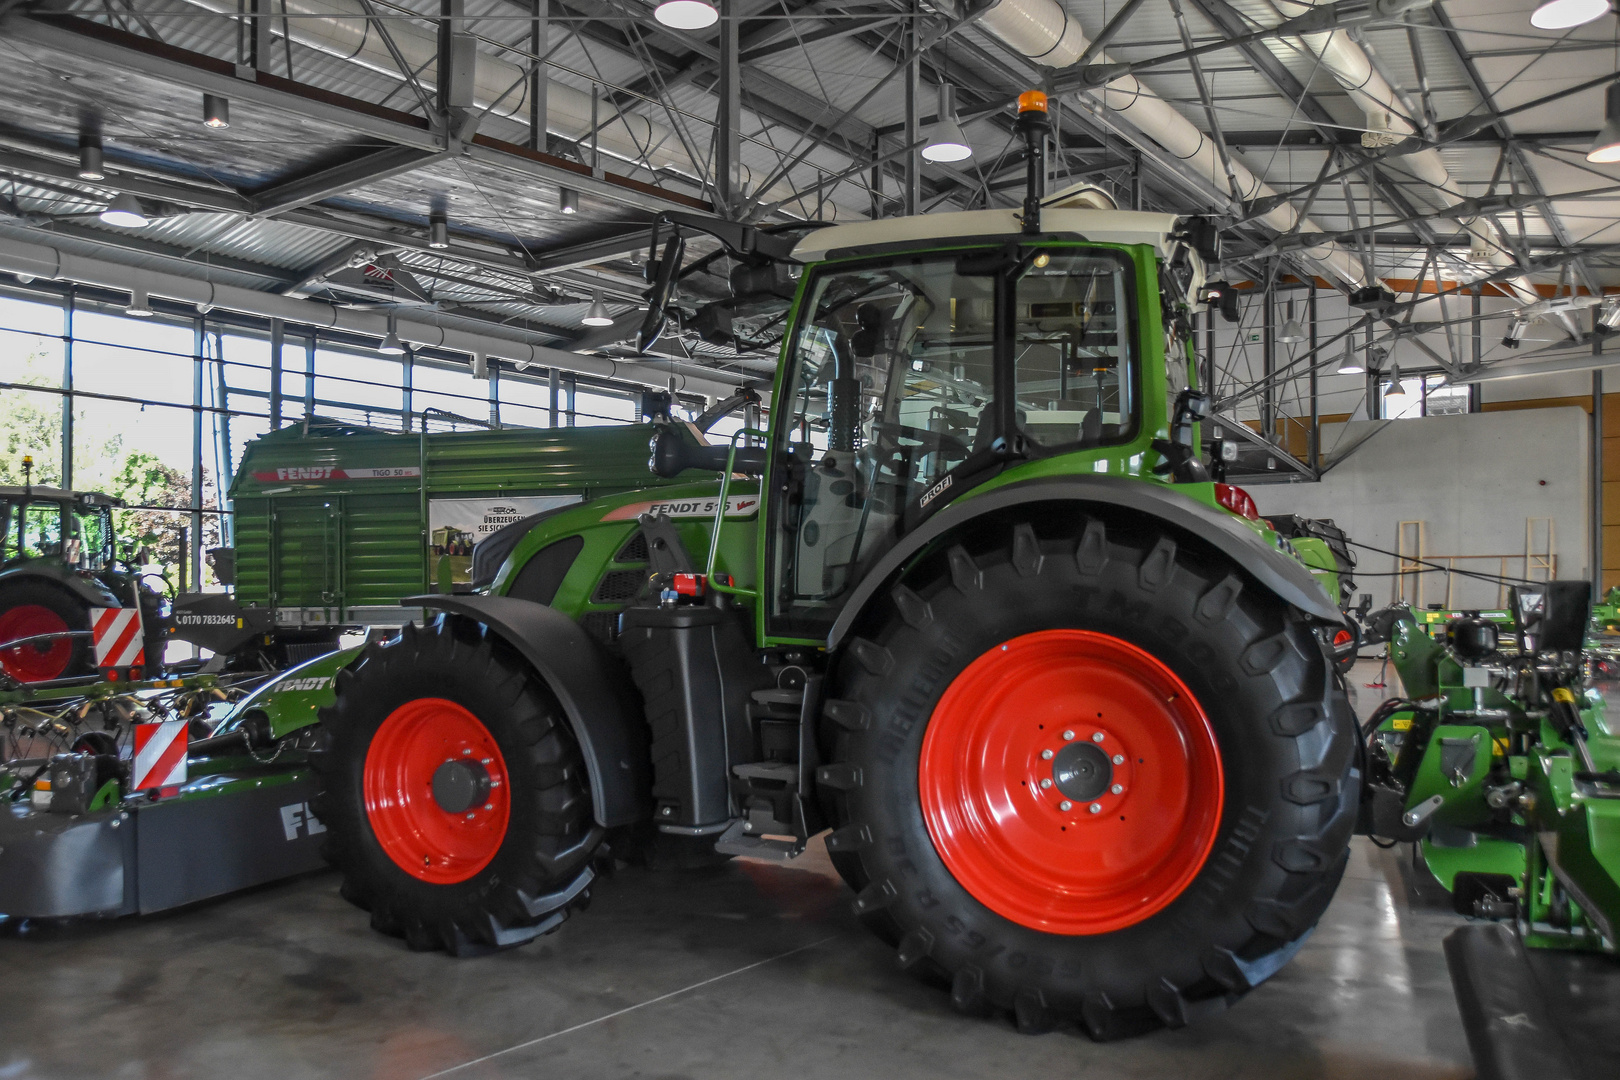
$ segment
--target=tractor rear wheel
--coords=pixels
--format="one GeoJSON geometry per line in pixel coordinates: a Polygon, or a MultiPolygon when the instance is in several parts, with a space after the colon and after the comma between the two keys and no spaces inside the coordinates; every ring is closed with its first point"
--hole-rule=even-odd
{"type": "Polygon", "coordinates": [[[343,874],[342,895],[370,913],[374,929],[404,938],[411,948],[473,955],[526,942],[560,924],[571,910],[588,902],[593,858],[604,831],[592,822],[584,765],[557,701],[520,659],[476,623],[444,617],[430,627],[406,626],[397,639],[369,647],[358,662],[338,675],[335,704],[321,713],[323,745],[311,757],[324,786],[314,810],[330,834],[325,855],[343,874]]]}
{"type": "Polygon", "coordinates": [[[831,761],[819,775],[835,793],[829,851],[857,895],[855,909],[876,933],[897,945],[902,967],[950,985],[954,1003],[965,1012],[1010,1011],[1022,1031],[1041,1031],[1070,1019],[1101,1040],[1184,1023],[1232,1002],[1286,964],[1325,909],[1344,870],[1358,796],[1354,717],[1313,628],[1208,546],[1142,522],[1054,518],[990,525],[916,566],[843,651],[828,709],[831,761]]]}
{"type": "MultiPolygon", "coordinates": [[[[46,635],[90,630],[88,606],[62,589],[39,581],[18,580],[0,587],[0,644],[46,635]]],[[[37,682],[89,673],[91,651],[86,638],[63,637],[0,650],[0,670],[20,682],[37,682]]]]}

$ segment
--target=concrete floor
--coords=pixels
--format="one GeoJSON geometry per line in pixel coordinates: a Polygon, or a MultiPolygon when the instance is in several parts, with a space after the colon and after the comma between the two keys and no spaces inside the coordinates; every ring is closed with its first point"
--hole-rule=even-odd
{"type": "Polygon", "coordinates": [[[413,1080],[429,1077],[703,1078],[994,1077],[1025,1075],[1112,1077],[1463,1078],[1472,1072],[1440,945],[1458,917],[1419,898],[1406,881],[1401,850],[1381,852],[1359,840],[1346,879],[1320,926],[1293,963],[1224,1016],[1191,1029],[1098,1046],[1073,1030],[1020,1037],[1006,1020],[968,1020],[953,1012],[945,994],[897,971],[891,950],[862,930],[849,911],[849,896],[818,847],[787,868],[741,862],[697,875],[625,870],[600,885],[592,908],[533,945],[471,962],[418,953],[370,931],[364,915],[338,898],[336,876],[320,874],[164,916],[0,935],[0,1080],[350,1077],[413,1080]]]}

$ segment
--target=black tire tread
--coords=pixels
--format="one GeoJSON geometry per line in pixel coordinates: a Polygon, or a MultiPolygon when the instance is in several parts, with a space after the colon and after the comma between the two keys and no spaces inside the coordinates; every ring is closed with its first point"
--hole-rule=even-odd
{"type": "Polygon", "coordinates": [[[445,617],[425,627],[408,624],[394,640],[369,646],[357,661],[337,675],[335,704],[321,711],[321,740],[310,761],[322,787],[311,808],[329,830],[323,854],[343,875],[342,896],[369,914],[373,930],[403,939],[411,950],[477,955],[529,939],[528,930],[549,930],[588,903],[592,864],[605,832],[593,823],[583,760],[554,697],[503,642],[469,620],[445,617]],[[376,725],[402,699],[407,700],[412,696],[471,697],[483,707],[473,709],[502,745],[516,801],[526,789],[527,807],[513,806],[514,828],[490,865],[467,882],[434,888],[395,867],[370,833],[357,789],[358,772],[376,725]],[[532,911],[535,897],[573,894],[560,908],[532,911]],[[523,835],[516,829],[520,808],[531,825],[523,835]],[[411,684],[428,688],[424,694],[408,693],[411,684]]]}
{"type": "MultiPolygon", "coordinates": [[[[853,663],[838,663],[829,693],[840,702],[840,721],[822,725],[828,773],[843,781],[823,790],[837,842],[828,846],[832,862],[856,893],[855,912],[871,931],[899,948],[903,968],[950,985],[953,1005],[968,1015],[994,1011],[1010,1014],[1020,1031],[1036,1032],[1069,1020],[1098,1040],[1132,1035],[1161,1026],[1177,1027],[1230,1004],[1286,962],[1325,909],[1345,868],[1358,796],[1353,712],[1311,625],[1196,537],[1171,534],[1157,523],[1089,517],[1077,520],[1070,515],[989,525],[918,564],[896,588],[893,602],[864,618],[853,663]],[[1241,642],[1241,671],[1227,676],[1271,681],[1282,699],[1271,713],[1252,718],[1257,737],[1273,738],[1298,763],[1280,782],[1266,821],[1253,821],[1232,809],[1192,893],[1214,866],[1224,873],[1264,858],[1274,864],[1268,888],[1225,926],[1247,922],[1247,933],[1192,958],[1182,974],[1149,970],[1135,987],[1087,987],[1085,979],[1012,976],[996,963],[938,935],[895,880],[919,854],[886,837],[862,800],[875,797],[858,780],[879,740],[893,740],[873,699],[906,673],[869,662],[872,656],[904,657],[919,641],[918,610],[930,610],[930,622],[948,621],[951,592],[980,604],[1012,576],[1076,591],[1094,601],[1127,577],[1141,595],[1191,590],[1188,621],[1241,642]],[[1288,823],[1268,852],[1249,850],[1285,816],[1288,823]],[[927,955],[919,962],[920,935],[927,935],[927,955]],[[870,716],[868,723],[850,724],[849,715],[870,716]]],[[[981,919],[1000,919],[963,893],[981,919]]]]}

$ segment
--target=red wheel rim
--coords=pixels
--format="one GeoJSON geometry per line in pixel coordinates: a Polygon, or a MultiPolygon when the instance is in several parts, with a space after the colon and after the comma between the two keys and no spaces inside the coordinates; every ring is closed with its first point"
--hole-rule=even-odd
{"type": "Polygon", "coordinates": [[[1215,841],[1224,800],[1224,778],[1216,736],[1208,716],[1185,684],[1157,658],[1120,638],[1083,630],[1048,630],[1017,637],[978,657],[952,682],[931,716],[918,761],[921,806],[933,844],[955,879],[986,907],[1023,926],[1064,935],[1102,934],[1129,927],[1161,911],[1186,889],[1202,867],[1215,841]]]}
{"type": "Polygon", "coordinates": [[[423,881],[443,885],[466,881],[488,865],[505,839],[510,815],[510,791],[505,761],[492,735],[473,713],[457,703],[437,698],[415,699],[395,709],[378,728],[366,756],[363,773],[364,804],[371,829],[382,849],[402,870],[423,881]],[[463,762],[484,777],[487,794],[473,804],[453,812],[442,805],[434,789],[435,773],[451,762],[463,762]]]}
{"type": "MultiPolygon", "coordinates": [[[[44,645],[25,645],[0,650],[0,665],[8,675],[22,682],[36,682],[60,677],[69,665],[73,649],[71,639],[61,638],[44,645]]],[[[0,644],[38,635],[69,632],[70,628],[58,613],[43,605],[23,604],[0,613],[0,644]]]]}

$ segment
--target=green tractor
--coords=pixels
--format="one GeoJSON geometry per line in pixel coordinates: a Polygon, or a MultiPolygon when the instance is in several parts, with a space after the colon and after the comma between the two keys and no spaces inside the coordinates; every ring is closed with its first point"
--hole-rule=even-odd
{"type": "Polygon", "coordinates": [[[156,632],[160,594],[141,583],[139,572],[118,557],[112,512],[122,501],[102,494],[26,485],[0,488],[0,674],[0,682],[37,683],[89,675],[95,672],[91,633],[91,609],[142,606],[142,626],[152,627],[145,645],[149,659],[161,656],[161,638],[156,632]]]}
{"type": "MultiPolygon", "coordinates": [[[[1203,281],[1214,230],[1197,218],[1115,210],[1086,192],[1039,197],[1041,108],[1032,101],[1019,120],[1029,137],[1031,185],[1024,209],[949,213],[784,234],[697,220],[673,224],[720,234],[739,265],[731,279],[740,301],[791,296],[767,428],[709,447],[678,422],[657,427],[650,464],[661,477],[696,474],[690,483],[593,499],[532,520],[482,592],[409,597],[440,616],[386,640],[309,662],[238,710],[270,740],[290,739],[320,711],[315,807],[345,896],[414,948],[472,954],[531,941],[583,907],[605,855],[795,858],[820,831],[861,917],[917,976],[944,984],[961,1011],[1010,1013],[1027,1032],[1075,1021],[1098,1039],[1187,1022],[1232,1003],[1285,964],[1312,930],[1343,874],[1360,803],[1359,735],[1329,645],[1344,624],[1331,559],[1307,567],[1237,488],[1211,482],[1201,460],[1191,315],[1229,289],[1203,281]]],[[[657,257],[644,345],[657,333],[680,264],[678,237],[657,257]]]]}

